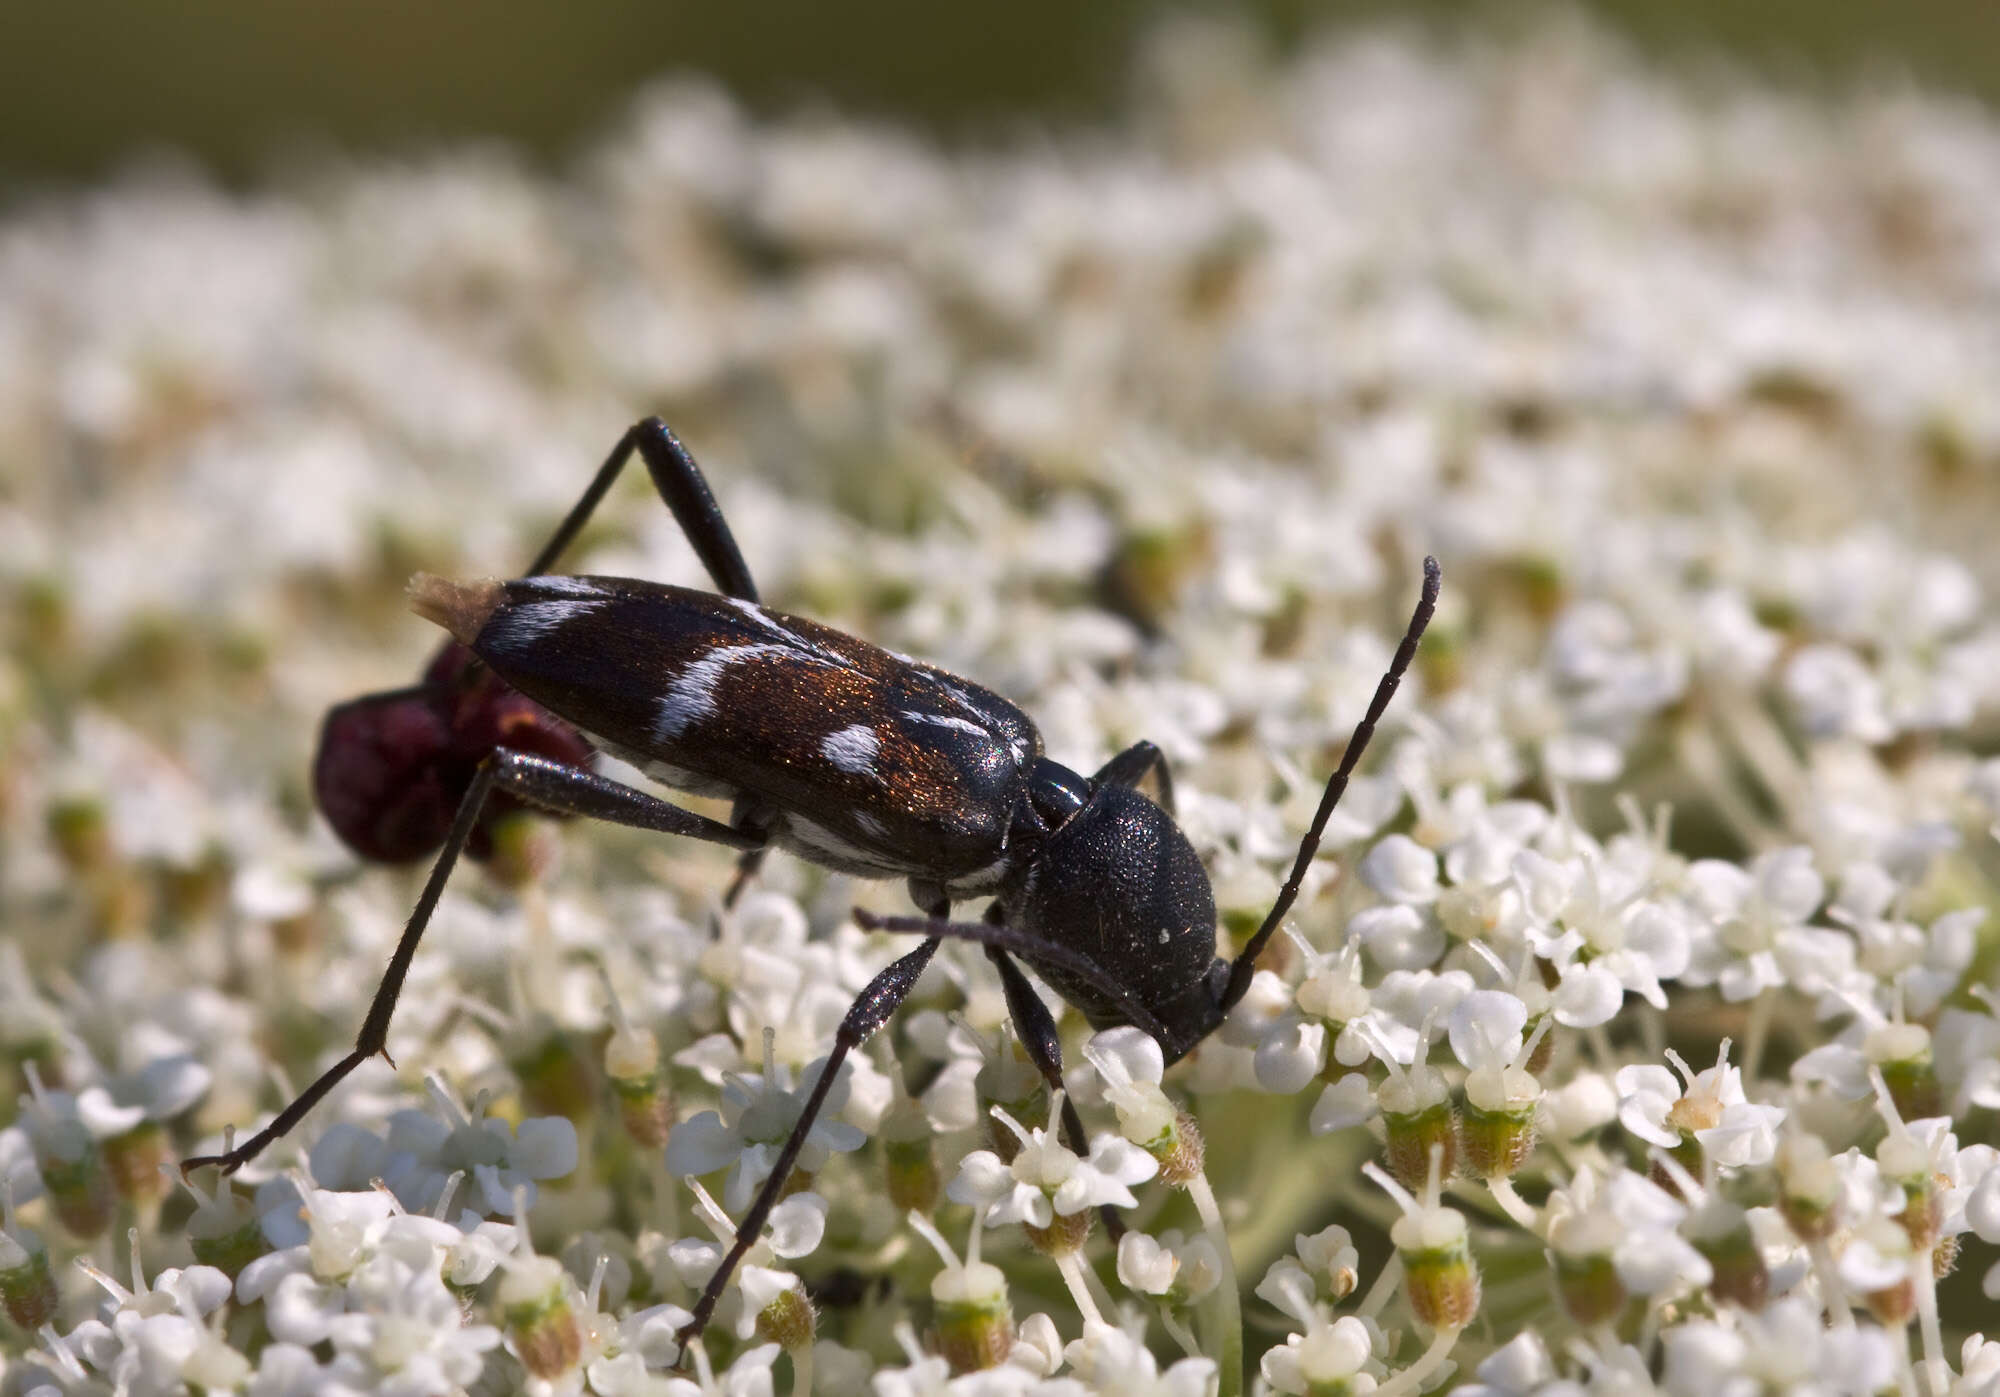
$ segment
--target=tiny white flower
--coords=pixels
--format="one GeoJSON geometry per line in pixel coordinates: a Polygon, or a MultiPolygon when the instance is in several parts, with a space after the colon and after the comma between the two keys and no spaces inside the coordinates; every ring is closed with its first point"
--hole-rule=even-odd
{"type": "MultiPolygon", "coordinates": [[[[733,1213],[747,1208],[756,1190],[769,1175],[825,1065],[824,1057],[807,1066],[796,1088],[790,1087],[790,1074],[774,1062],[773,1035],[768,1029],[765,1035],[765,1072],[760,1076],[730,1075],[724,1082],[721,1111],[704,1111],[676,1126],[666,1145],[667,1169],[685,1179],[728,1168],[723,1195],[724,1206],[733,1213]]],[[[846,1102],[846,1073],[828,1091],[822,1111],[809,1129],[795,1166],[811,1174],[822,1169],[831,1153],[856,1151],[867,1140],[861,1131],[838,1117],[846,1102]]]]}
{"type": "Polygon", "coordinates": [[[1036,1228],[1049,1228],[1055,1215],[1069,1216],[1105,1204],[1131,1208],[1138,1202],[1128,1186],[1154,1177],[1159,1167],[1153,1157],[1125,1138],[1107,1133],[1096,1136],[1088,1159],[1078,1159],[1058,1138],[1063,1092],[1053,1093],[1049,1128],[1026,1129],[996,1105],[991,1112],[1021,1143],[1011,1164],[990,1151],[974,1151],[966,1156],[946,1191],[952,1201],[983,1207],[986,1226],[1020,1222],[1036,1228]]]}

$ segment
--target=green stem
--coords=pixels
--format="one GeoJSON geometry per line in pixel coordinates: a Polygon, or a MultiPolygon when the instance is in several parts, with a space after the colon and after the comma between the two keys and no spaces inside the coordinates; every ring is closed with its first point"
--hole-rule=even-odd
{"type": "Polygon", "coordinates": [[[1244,1380],[1243,1340],[1240,1292],[1230,1244],[1213,1190],[1203,1172],[1197,1172],[1186,1186],[1217,1256],[1222,1274],[1213,1298],[1203,1311],[1213,1324],[1219,1375],[1218,1397],[1241,1397],[1244,1380]]]}

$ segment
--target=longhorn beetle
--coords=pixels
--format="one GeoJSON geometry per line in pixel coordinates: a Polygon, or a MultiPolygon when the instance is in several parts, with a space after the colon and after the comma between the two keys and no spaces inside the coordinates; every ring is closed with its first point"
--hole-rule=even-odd
{"type": "MultiPolygon", "coordinates": [[[[1258,957],[1295,901],[1326,824],[1434,613],[1441,573],[1427,557],[1420,603],[1331,779],[1274,906],[1233,962],[1216,956],[1216,912],[1207,872],[1171,815],[1171,782],[1161,749],[1141,740],[1087,778],[1047,758],[1031,719],[991,691],[815,622],[765,609],[727,524],[693,458],[661,420],[648,417],[627,432],[521,580],[462,584],[420,574],[411,585],[413,609],[444,627],[486,670],[447,648],[421,685],[355,701],[330,713],[316,772],[322,802],[346,838],[371,857],[412,857],[442,845],[350,1054],[329,1068],[261,1131],[227,1153],[184,1161],[233,1171],[291,1129],[343,1077],[385,1047],[388,1024],[410,964],[451,870],[500,796],[559,812],[706,840],[742,851],[732,897],[772,845],[846,874],[904,878],[923,917],[860,918],[862,925],[924,938],[872,980],[852,1005],[798,1120],[681,1335],[684,1342],[704,1329],[733,1270],[761,1232],[845,1058],[889,1018],[947,937],[981,944],[997,969],[1021,1044],[1052,1089],[1063,1085],[1057,1026],[1015,962],[1024,961],[1096,1028],[1131,1024],[1152,1035],[1171,1064],[1208,1037],[1248,990],[1258,957]],[[719,591],[713,593],[629,579],[548,575],[636,450],[719,591]],[[598,775],[586,765],[590,748],[621,757],[668,787],[733,801],[727,825],[598,775]],[[992,896],[982,922],[949,921],[954,903],[992,896]],[[1152,772],[1160,778],[1162,805],[1135,789],[1152,772]],[[343,775],[344,755],[366,769],[343,775]]],[[[1087,1153],[1080,1117],[1065,1101],[1063,1131],[1072,1148],[1087,1153]]]]}

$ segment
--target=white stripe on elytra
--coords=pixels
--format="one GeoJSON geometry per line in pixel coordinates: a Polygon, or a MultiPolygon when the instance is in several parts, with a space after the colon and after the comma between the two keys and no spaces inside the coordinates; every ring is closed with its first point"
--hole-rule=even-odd
{"type": "Polygon", "coordinates": [[[827,735],[820,744],[821,753],[831,765],[844,772],[880,777],[874,764],[882,743],[870,724],[854,724],[827,735]]]}
{"type": "Polygon", "coordinates": [[[672,682],[657,704],[654,732],[663,741],[676,741],[691,725],[713,715],[717,708],[715,690],[725,672],[734,664],[764,655],[782,655],[811,664],[830,665],[830,661],[785,644],[768,643],[738,646],[712,650],[690,663],[672,682]]]}
{"type": "Polygon", "coordinates": [[[818,644],[778,623],[760,604],[732,596],[723,596],[722,600],[749,620],[761,630],[799,649],[827,660],[845,663],[842,658],[818,644]]]}
{"type": "Polygon", "coordinates": [[[484,642],[493,649],[504,652],[524,651],[564,625],[594,613],[606,604],[606,598],[592,596],[520,602],[499,610],[489,625],[493,631],[484,642]]]}
{"type": "Polygon", "coordinates": [[[925,724],[964,732],[974,736],[989,739],[994,736],[990,729],[967,719],[951,715],[905,709],[899,711],[899,716],[909,722],[925,724]]]}
{"type": "Polygon", "coordinates": [[[522,585],[550,594],[577,597],[605,597],[607,592],[596,580],[579,576],[559,574],[542,574],[524,580],[522,585]]]}

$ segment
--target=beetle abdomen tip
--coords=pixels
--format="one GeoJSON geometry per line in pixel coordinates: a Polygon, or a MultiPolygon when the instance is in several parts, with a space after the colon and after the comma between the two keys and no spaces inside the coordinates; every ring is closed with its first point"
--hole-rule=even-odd
{"type": "Polygon", "coordinates": [[[461,582],[420,571],[412,577],[408,589],[411,608],[419,615],[441,626],[463,645],[472,646],[483,627],[502,601],[504,584],[489,578],[472,582],[461,582]]]}

